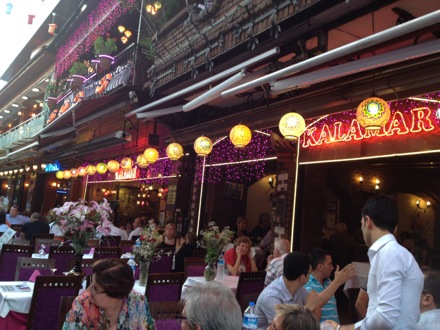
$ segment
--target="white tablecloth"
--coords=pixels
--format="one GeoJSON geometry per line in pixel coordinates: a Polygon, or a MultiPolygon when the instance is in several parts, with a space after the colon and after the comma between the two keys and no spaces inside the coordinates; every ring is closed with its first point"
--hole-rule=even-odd
{"type": "Polygon", "coordinates": [[[354,262],[352,263],[355,268],[355,275],[346,282],[344,286],[344,291],[345,293],[347,289],[352,288],[359,288],[363,286],[367,280],[370,267],[370,264],[366,262],[354,262]]]}
{"type": "Polygon", "coordinates": [[[0,284],[0,317],[6,317],[9,311],[13,311],[27,314],[29,312],[33,293],[34,283],[32,282],[15,281],[11,282],[5,282],[1,281],[0,284]],[[12,286],[21,285],[25,282],[33,291],[21,292],[11,291],[5,292],[2,288],[2,286],[9,285],[14,285],[12,286]]]}
{"type": "MultiPolygon", "coordinates": [[[[42,255],[38,253],[33,253],[32,256],[32,258],[43,259],[47,259],[49,258],[49,254],[46,254],[42,255]]],[[[83,259],[93,259],[93,254],[84,254],[83,257],[83,259]]]]}
{"type": "MultiPolygon", "coordinates": [[[[235,295],[237,288],[239,277],[240,276],[237,276],[225,275],[223,279],[221,280],[215,279],[215,282],[216,281],[227,287],[231,289],[234,294],[235,295]]],[[[199,283],[206,283],[206,279],[202,276],[198,276],[200,277],[188,277],[183,285],[182,289],[181,298],[185,298],[187,289],[192,286],[199,283]]]]}

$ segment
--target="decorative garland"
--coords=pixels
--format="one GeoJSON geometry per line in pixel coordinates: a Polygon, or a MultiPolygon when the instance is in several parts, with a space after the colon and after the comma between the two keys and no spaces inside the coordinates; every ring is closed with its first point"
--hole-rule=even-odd
{"type": "Polygon", "coordinates": [[[86,20],[84,20],[76,30],[71,35],[65,44],[58,49],[56,56],[55,75],[59,77],[72,66],[75,61],[79,60],[81,55],[85,54],[91,51],[94,41],[100,36],[104,35],[117,21],[120,17],[129,11],[133,6],[136,0],[126,0],[123,6],[118,0],[102,0],[94,11],[88,15],[86,20]]]}

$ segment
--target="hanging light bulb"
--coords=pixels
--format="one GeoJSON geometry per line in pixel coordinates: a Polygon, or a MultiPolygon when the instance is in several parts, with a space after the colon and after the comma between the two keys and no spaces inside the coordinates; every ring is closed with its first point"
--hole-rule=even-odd
{"type": "Polygon", "coordinates": [[[195,142],[194,143],[194,149],[198,156],[204,157],[208,155],[212,150],[213,146],[212,142],[208,137],[202,136],[198,138],[197,138],[195,142]]]}
{"type": "Polygon", "coordinates": [[[34,164],[32,167],[35,172],[38,168],[38,165],[34,164]]]}
{"type": "Polygon", "coordinates": [[[247,126],[239,124],[239,125],[234,126],[231,130],[229,136],[232,143],[235,147],[236,148],[243,148],[250,143],[251,139],[252,139],[252,135],[251,131],[247,126]]]}
{"type": "Polygon", "coordinates": [[[137,156],[136,162],[139,168],[144,168],[148,167],[148,164],[146,159],[144,155],[145,154],[141,154],[137,156]]]}
{"type": "Polygon", "coordinates": [[[160,9],[162,5],[161,4],[159,1],[155,1],[153,5],[156,10],[160,9]]]}
{"type": "Polygon", "coordinates": [[[107,167],[110,172],[114,172],[118,171],[120,166],[118,161],[114,160],[110,160],[107,164],[107,167]]]}
{"type": "Polygon", "coordinates": [[[304,118],[300,114],[291,112],[286,114],[280,119],[279,126],[280,131],[286,140],[293,141],[297,140],[299,136],[301,136],[304,132],[306,127],[304,118]]]}
{"type": "Polygon", "coordinates": [[[56,175],[56,178],[61,180],[62,179],[64,178],[64,174],[63,171],[59,170],[60,171],[57,171],[55,175],[56,175]]]}
{"type": "Polygon", "coordinates": [[[127,157],[123,157],[125,158],[122,158],[120,164],[121,168],[127,170],[131,170],[132,168],[133,163],[131,158],[127,157]]]}
{"type": "Polygon", "coordinates": [[[127,37],[123,36],[121,37],[121,41],[123,44],[127,43],[128,39],[127,37]]]}
{"type": "Polygon", "coordinates": [[[390,108],[387,102],[380,98],[376,97],[370,97],[361,102],[358,107],[356,114],[357,120],[361,126],[368,130],[378,130],[385,125],[388,121],[391,113],[390,108]]]}
{"type": "Polygon", "coordinates": [[[175,161],[179,159],[183,156],[183,149],[181,145],[177,143],[171,143],[167,146],[166,151],[166,153],[170,160],[175,161]]]}
{"type": "Polygon", "coordinates": [[[81,166],[77,169],[78,171],[78,175],[81,176],[85,176],[87,174],[86,169],[85,167],[81,166]]]}
{"type": "Polygon", "coordinates": [[[44,163],[43,163],[40,165],[42,170],[46,170],[45,169],[47,165],[44,163]]]}
{"type": "Polygon", "coordinates": [[[79,174],[77,168],[71,168],[70,171],[72,177],[74,178],[78,177],[79,174]]]}
{"type": "Polygon", "coordinates": [[[127,38],[131,37],[132,33],[130,30],[125,30],[124,34],[127,38]]]}
{"type": "Polygon", "coordinates": [[[148,164],[152,164],[156,162],[158,160],[159,156],[158,151],[154,148],[147,148],[144,152],[144,157],[147,163],[148,164]]]}
{"type": "Polygon", "coordinates": [[[64,170],[63,173],[63,179],[67,179],[67,180],[71,178],[71,175],[70,170],[64,170]]]}
{"type": "Polygon", "coordinates": [[[123,25],[119,25],[118,27],[118,31],[121,33],[123,33],[126,29],[123,25]]]}

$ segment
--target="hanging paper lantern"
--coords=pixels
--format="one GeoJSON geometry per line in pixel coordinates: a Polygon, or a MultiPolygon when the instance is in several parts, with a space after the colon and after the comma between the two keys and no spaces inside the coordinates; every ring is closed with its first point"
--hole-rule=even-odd
{"type": "Polygon", "coordinates": [[[103,174],[107,172],[107,165],[104,163],[98,163],[96,166],[96,170],[99,174],[103,174]]]}
{"type": "Polygon", "coordinates": [[[94,175],[96,172],[96,167],[93,165],[91,164],[86,166],[86,171],[87,175],[94,175]]]}
{"type": "Polygon", "coordinates": [[[204,157],[208,155],[212,150],[213,146],[212,142],[208,137],[202,136],[198,138],[197,138],[194,143],[194,149],[196,152],[198,156],[204,157]]]}
{"type": "Polygon", "coordinates": [[[152,164],[156,162],[158,160],[159,156],[158,152],[156,149],[152,148],[147,148],[144,152],[144,157],[147,163],[148,164],[152,164]]]}
{"type": "Polygon", "coordinates": [[[62,179],[64,178],[64,174],[63,171],[59,170],[61,171],[57,171],[56,174],[56,178],[58,179],[62,179]]]}
{"type": "Polygon", "coordinates": [[[77,169],[78,171],[78,175],[81,176],[85,176],[87,174],[86,169],[86,168],[82,166],[77,169]]]}
{"type": "Polygon", "coordinates": [[[356,114],[359,124],[367,130],[378,130],[385,125],[388,121],[390,117],[390,108],[387,102],[380,98],[376,97],[370,97],[361,102],[358,107],[356,114]]]}
{"type": "Polygon", "coordinates": [[[71,177],[71,175],[70,170],[64,170],[63,173],[63,179],[70,179],[71,177]]]}
{"type": "Polygon", "coordinates": [[[286,140],[293,141],[298,139],[304,132],[306,127],[304,118],[300,114],[291,112],[293,113],[288,113],[284,115],[281,119],[279,123],[279,128],[281,133],[286,140]]]}
{"type": "Polygon", "coordinates": [[[139,168],[144,168],[148,167],[148,164],[145,158],[144,154],[141,154],[137,156],[136,162],[139,168]]]}
{"type": "Polygon", "coordinates": [[[250,142],[252,138],[252,134],[250,129],[246,126],[241,124],[234,126],[231,130],[229,136],[231,141],[235,147],[236,148],[244,148],[250,142]]]}
{"type": "Polygon", "coordinates": [[[110,160],[107,164],[107,168],[110,172],[114,172],[118,171],[118,170],[120,166],[118,162],[119,161],[114,160],[110,160]]]}
{"type": "Polygon", "coordinates": [[[180,144],[176,143],[172,143],[168,145],[166,149],[166,153],[170,160],[174,161],[180,159],[183,155],[184,152],[182,147],[180,144]]]}
{"type": "Polygon", "coordinates": [[[79,174],[77,169],[75,168],[71,168],[73,169],[70,169],[71,176],[74,178],[78,177],[78,173],[79,174]]]}
{"type": "Polygon", "coordinates": [[[124,157],[123,159],[122,157],[121,164],[121,168],[126,170],[130,170],[132,168],[133,164],[132,159],[128,157],[124,157]]]}

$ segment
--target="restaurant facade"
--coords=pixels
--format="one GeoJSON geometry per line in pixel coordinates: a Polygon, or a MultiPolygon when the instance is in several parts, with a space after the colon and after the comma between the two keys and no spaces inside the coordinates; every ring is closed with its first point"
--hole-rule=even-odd
{"type": "MultiPolygon", "coordinates": [[[[154,61],[145,61],[135,44],[122,50],[109,71],[97,73],[83,84],[84,100],[75,102],[79,92],[68,89],[57,98],[59,111],[68,99],[70,104],[63,114],[50,121],[53,110],[44,105],[41,116],[3,133],[0,141],[4,151],[1,168],[2,190],[24,210],[45,212],[66,200],[98,200],[105,198],[114,203],[121,221],[143,214],[178,223],[178,229],[199,231],[211,220],[222,226],[234,224],[236,216],[246,215],[252,229],[260,213],[269,212],[279,233],[290,239],[294,248],[304,250],[321,244],[322,237],[334,234],[336,223],[344,221],[354,235],[359,230],[361,206],[368,197],[382,192],[397,198],[401,218],[397,232],[410,231],[420,239],[420,249],[439,249],[438,205],[439,89],[438,32],[440,25],[439,1],[425,2],[419,7],[406,0],[381,2],[371,1],[218,1],[182,8],[153,35],[154,61]],[[356,114],[358,105],[372,95],[386,100],[390,108],[390,119],[377,130],[365,130],[356,114]],[[290,112],[298,113],[305,119],[306,129],[296,142],[286,141],[278,128],[281,117],[290,112]],[[241,123],[251,130],[252,139],[245,148],[235,148],[230,139],[230,130],[241,123]],[[192,144],[201,136],[210,138],[212,151],[204,157],[197,156],[192,144]],[[158,150],[157,160],[145,166],[139,158],[148,147],[158,150]],[[182,145],[182,156],[171,161],[166,147],[172,142],[182,145]],[[18,136],[11,142],[12,131],[20,131],[20,127],[34,131],[24,139],[18,136]],[[96,89],[109,72],[112,76],[105,92],[97,94],[96,89]],[[83,176],[78,171],[92,165],[96,169],[83,176]],[[110,161],[118,162],[118,170],[109,171],[110,161]],[[412,16],[400,16],[395,8],[403,9],[412,16]]],[[[10,91],[20,89],[24,93],[30,88],[29,81],[39,81],[53,70],[61,70],[55,56],[81,28],[81,20],[76,20],[57,36],[51,50],[29,63],[27,72],[20,71],[0,93],[1,108],[5,109],[21,95],[10,91]],[[35,69],[49,58],[53,61],[43,76],[35,69]]],[[[121,17],[106,28],[113,32],[131,13],[123,7],[140,5],[132,1],[108,1],[121,17]]],[[[100,2],[89,1],[89,5],[98,9],[100,2]]]]}

